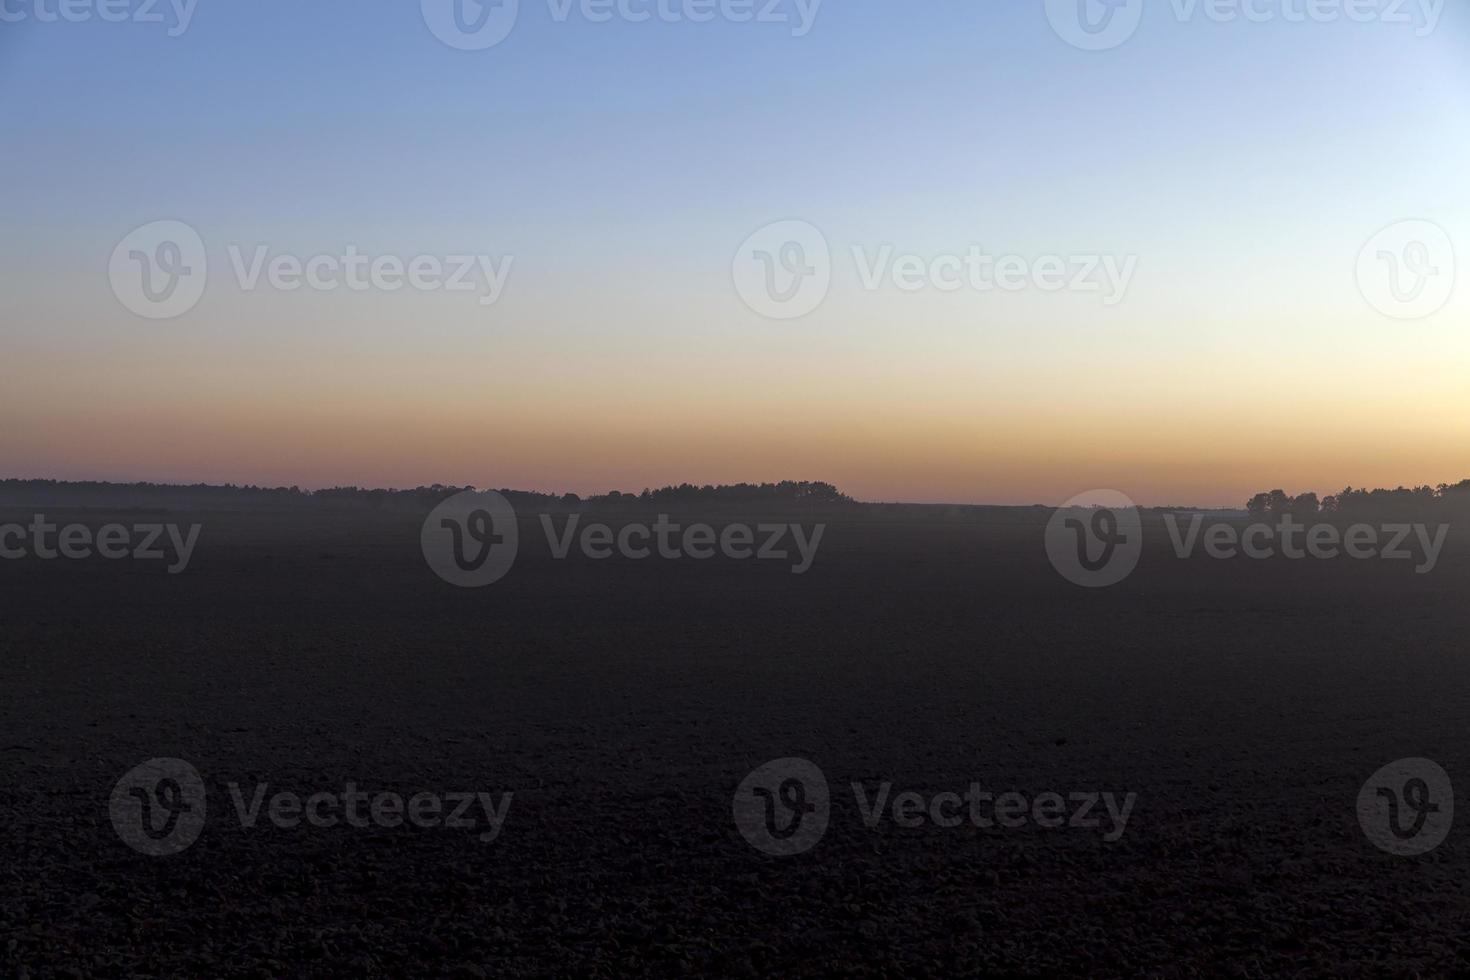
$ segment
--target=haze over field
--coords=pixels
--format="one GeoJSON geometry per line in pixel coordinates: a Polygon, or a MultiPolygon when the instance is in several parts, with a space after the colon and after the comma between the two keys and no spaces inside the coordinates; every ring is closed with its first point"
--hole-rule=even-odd
{"type": "Polygon", "coordinates": [[[1182,21],[1153,3],[1137,35],[1113,51],[1081,52],[1058,37],[1038,4],[909,4],[849,0],[824,5],[805,35],[779,24],[557,21],[542,3],[524,3],[513,35],[487,52],[455,51],[432,36],[414,3],[202,4],[180,37],[145,24],[0,24],[0,175],[0,288],[6,356],[0,359],[0,456],[9,477],[405,487],[430,482],[581,492],[820,475],[862,500],[1056,504],[1087,487],[1118,487],[1143,504],[1239,505],[1256,491],[1454,482],[1470,471],[1470,293],[1461,285],[1437,313],[1400,322],[1366,303],[1354,268],[1375,233],[1403,219],[1433,220],[1470,255],[1470,9],[1449,3],[1427,37],[1410,24],[1182,21]],[[493,304],[469,292],[242,287],[258,247],[275,256],[469,254],[512,258],[493,304]],[[750,233],[780,218],[810,222],[831,246],[831,295],[801,319],[769,321],[743,304],[731,282],[731,258],[750,233]],[[199,304],[175,319],[147,321],[124,309],[108,286],[109,255],[133,228],[162,219],[187,222],[207,246],[210,282],[199,304]],[[964,256],[975,245],[994,255],[1136,259],[1122,295],[1064,289],[899,288],[893,276],[903,257],[964,256]]]}

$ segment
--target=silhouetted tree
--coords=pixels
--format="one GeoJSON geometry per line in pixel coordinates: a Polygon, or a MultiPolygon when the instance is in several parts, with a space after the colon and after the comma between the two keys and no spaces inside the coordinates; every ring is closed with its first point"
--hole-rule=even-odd
{"type": "Polygon", "coordinates": [[[1470,515],[1470,479],[1455,484],[1423,485],[1411,488],[1377,489],[1369,490],[1349,487],[1319,500],[1314,492],[1306,492],[1293,499],[1278,490],[1255,494],[1247,504],[1248,512],[1255,517],[1288,513],[1307,517],[1321,515],[1358,520],[1384,520],[1425,519],[1450,513],[1470,515]]]}

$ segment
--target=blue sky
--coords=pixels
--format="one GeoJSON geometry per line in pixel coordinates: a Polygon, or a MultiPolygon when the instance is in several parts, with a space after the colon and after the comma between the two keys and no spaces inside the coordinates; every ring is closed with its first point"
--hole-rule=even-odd
{"type": "MultiPolygon", "coordinates": [[[[0,160],[6,386],[20,425],[0,448],[30,475],[221,477],[288,482],[469,482],[584,490],[675,480],[834,478],[866,495],[920,499],[1065,499],[1087,479],[1139,486],[1139,497],[1188,493],[1228,501],[1258,477],[1186,452],[1170,465],[1159,415],[1177,414],[1194,433],[1280,412],[1298,395],[1381,419],[1381,404],[1444,419],[1415,461],[1384,451],[1355,483],[1403,468],[1402,481],[1470,476],[1470,458],[1454,442],[1454,386],[1470,359],[1464,289],[1439,313],[1404,327],[1367,308],[1352,283],[1352,260],[1377,229],[1409,217],[1436,221],[1470,254],[1470,9],[1451,2],[1428,38],[1401,24],[1178,21],[1170,4],[1149,2],[1137,34],[1113,51],[1079,52],[1054,32],[1041,3],[826,1],[805,37],[780,24],[555,21],[545,0],[523,0],[514,32],[489,51],[456,51],[433,37],[414,2],[199,3],[184,34],[168,38],[165,23],[37,23],[34,0],[6,0],[25,20],[0,26],[0,160]],[[1001,252],[1130,254],[1140,261],[1127,302],[1113,310],[1069,296],[869,295],[856,287],[847,249],[884,243],[927,256],[979,243],[1001,252]],[[225,243],[267,244],[274,252],[513,253],[506,299],[487,311],[440,296],[247,295],[223,279],[225,243]],[[611,472],[506,442],[488,462],[402,452],[409,438],[333,458],[331,432],[392,417],[462,434],[512,421],[581,459],[571,414],[537,407],[546,399],[627,410],[603,437],[629,439],[611,472]],[[795,217],[821,228],[837,257],[832,297],[796,323],[771,323],[742,306],[730,287],[730,254],[758,226],[795,217]],[[133,227],[172,218],[196,227],[210,249],[210,291],[185,318],[148,324],[120,308],[107,285],[108,254],[133,227]],[[1147,448],[1111,468],[1058,432],[1068,474],[1043,463],[1052,429],[1088,413],[1147,448]],[[44,435],[117,414],[181,447],[172,456],[120,430],[107,443],[134,449],[101,457],[83,440],[70,456],[44,435]],[[281,422],[248,422],[284,398],[308,425],[328,462],[302,444],[280,459],[267,453],[281,422]],[[212,437],[178,427],[210,393],[230,407],[212,437]],[[1413,364],[1416,376],[1373,382],[1384,363],[1413,364]],[[746,419],[734,432],[696,421],[746,419]],[[904,478],[885,475],[896,451],[904,478]]],[[[1353,477],[1346,443],[1287,476],[1322,483],[1353,477]]]]}

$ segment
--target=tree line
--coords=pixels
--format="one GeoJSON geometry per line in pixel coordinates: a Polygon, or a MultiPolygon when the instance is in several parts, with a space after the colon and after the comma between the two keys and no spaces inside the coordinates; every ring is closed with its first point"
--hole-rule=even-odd
{"type": "Polygon", "coordinates": [[[1247,502],[1246,509],[1253,516],[1338,516],[1358,518],[1393,518],[1442,514],[1449,512],[1470,512],[1470,479],[1458,483],[1388,489],[1361,489],[1348,487],[1338,493],[1319,498],[1315,492],[1308,492],[1292,497],[1280,489],[1257,493],[1247,502]]]}
{"type": "MultiPolygon", "coordinates": [[[[321,507],[374,511],[425,511],[457,493],[478,488],[436,484],[408,489],[378,489],[349,486],[306,491],[298,487],[264,487],[252,485],[175,485],[146,482],[126,483],[17,479],[0,479],[0,502],[56,506],[107,506],[130,507],[164,506],[277,509],[321,507]]],[[[717,506],[748,508],[767,506],[815,507],[851,504],[853,500],[831,484],[818,481],[783,481],[776,483],[713,485],[680,484],[630,493],[615,491],[583,498],[575,493],[560,494],[506,489],[498,490],[515,508],[529,512],[551,510],[673,510],[717,506]]]]}

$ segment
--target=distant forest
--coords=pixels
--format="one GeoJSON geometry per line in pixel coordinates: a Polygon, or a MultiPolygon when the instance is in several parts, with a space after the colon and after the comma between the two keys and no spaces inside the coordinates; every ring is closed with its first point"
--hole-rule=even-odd
{"type": "MultiPolygon", "coordinates": [[[[402,490],[343,487],[311,491],[293,487],[262,487],[251,485],[181,485],[0,479],[0,503],[61,506],[185,507],[271,509],[321,508],[362,511],[427,511],[446,498],[475,487],[435,485],[402,490]]],[[[572,493],[554,494],[504,489],[499,491],[517,508],[533,511],[632,511],[706,509],[717,507],[744,509],[772,506],[784,508],[833,507],[853,504],[852,499],[826,482],[784,481],[776,483],[695,486],[688,484],[643,490],[639,493],[612,492],[584,498],[572,493]]]]}
{"type": "Polygon", "coordinates": [[[1350,486],[1339,493],[1320,498],[1311,491],[1293,497],[1278,489],[1256,494],[1246,505],[1251,516],[1335,517],[1352,518],[1396,518],[1443,515],[1449,513],[1470,513],[1470,479],[1454,484],[1392,489],[1355,489],[1350,486]]]}
{"type": "MultiPolygon", "coordinates": [[[[31,507],[240,510],[323,510],[365,513],[425,513],[452,495],[477,488],[435,484],[402,490],[341,487],[311,491],[293,487],[232,485],[78,482],[38,479],[0,479],[0,505],[31,507]]],[[[1051,510],[1041,505],[1018,506],[860,503],[825,481],[784,481],[777,483],[718,485],[679,484],[633,493],[616,491],[590,496],[501,489],[501,493],[522,513],[613,512],[747,511],[801,509],[841,509],[844,513],[1014,520],[1026,512],[1044,517],[1051,510]]],[[[1292,496],[1279,489],[1255,494],[1245,506],[1251,516],[1356,520],[1438,518],[1451,514],[1470,521],[1470,479],[1451,485],[1369,490],[1351,488],[1320,498],[1314,491],[1292,496]]],[[[1153,512],[1192,510],[1187,507],[1152,507],[1153,512]]]]}

